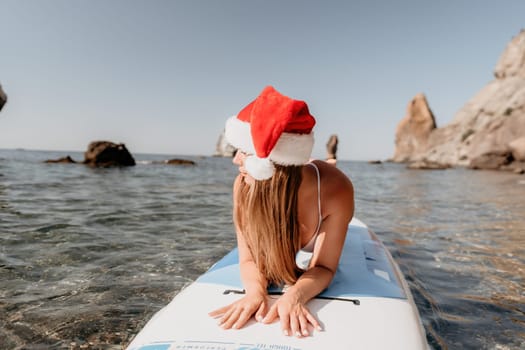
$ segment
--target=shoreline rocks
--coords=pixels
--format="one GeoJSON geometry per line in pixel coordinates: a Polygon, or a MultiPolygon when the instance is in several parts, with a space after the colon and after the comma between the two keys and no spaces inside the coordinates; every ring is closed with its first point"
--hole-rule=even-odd
{"type": "MultiPolygon", "coordinates": [[[[473,169],[494,169],[507,170],[516,169],[518,165],[512,164],[525,159],[525,30],[522,30],[507,46],[496,64],[494,75],[495,79],[483,88],[458,111],[451,123],[443,127],[432,127],[432,118],[425,111],[418,113],[411,110],[411,104],[407,109],[407,115],[398,125],[396,132],[396,148],[391,161],[405,163],[421,162],[454,166],[462,166],[473,169]]],[[[418,94],[411,103],[418,99],[418,94]]]]}
{"type": "Polygon", "coordinates": [[[413,169],[430,170],[442,170],[452,168],[451,164],[447,164],[436,162],[425,160],[421,160],[419,161],[412,162],[407,165],[408,170],[409,169],[413,169]]]}
{"type": "Polygon", "coordinates": [[[523,136],[509,143],[509,147],[512,154],[515,160],[520,161],[525,161],[525,136],[523,136]]]}
{"type": "MultiPolygon", "coordinates": [[[[132,166],[136,165],[136,161],[123,143],[118,144],[108,141],[93,141],[88,145],[88,149],[84,154],[85,159],[81,162],[76,161],[68,155],[57,159],[49,159],[44,161],[44,163],[55,164],[81,164],[96,167],[105,167],[132,166]]],[[[186,159],[175,158],[161,161],[151,161],[141,162],[141,164],[161,164],[172,165],[193,166],[197,164],[195,161],[186,159]]]]}
{"type": "Polygon", "coordinates": [[[77,162],[68,155],[69,156],[59,158],[57,159],[50,159],[45,161],[45,163],[53,163],[72,164],[77,164],[77,162]]]}
{"type": "Polygon", "coordinates": [[[164,164],[173,165],[180,165],[191,166],[196,165],[196,162],[192,161],[193,160],[181,159],[170,159],[163,162],[164,164]]]}
{"type": "Polygon", "coordinates": [[[514,159],[510,151],[503,150],[491,151],[480,155],[475,158],[473,158],[467,168],[478,170],[478,169],[495,170],[499,169],[503,167],[507,166],[512,163],[514,159]]]}

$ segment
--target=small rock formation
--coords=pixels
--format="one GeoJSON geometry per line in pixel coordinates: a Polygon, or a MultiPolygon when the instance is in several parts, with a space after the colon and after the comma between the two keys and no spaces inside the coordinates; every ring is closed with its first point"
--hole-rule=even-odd
{"type": "Polygon", "coordinates": [[[521,167],[516,167],[513,171],[514,173],[519,174],[525,174],[525,166],[521,167]]]}
{"type": "Polygon", "coordinates": [[[123,143],[117,144],[107,141],[94,141],[89,144],[87,150],[84,155],[85,158],[83,163],[92,166],[102,167],[119,166],[133,166],[136,164],[134,159],[123,143]]]}
{"type": "Polygon", "coordinates": [[[170,165],[196,165],[196,163],[195,162],[191,160],[181,159],[169,159],[171,160],[167,160],[163,163],[170,165]]]}
{"type": "Polygon", "coordinates": [[[68,156],[56,159],[50,159],[45,161],[45,163],[59,163],[70,164],[74,164],[78,163],[74,160],[68,155],[68,156]]]}
{"type": "Polygon", "coordinates": [[[415,161],[408,164],[406,168],[412,169],[433,170],[442,170],[446,169],[451,168],[451,165],[425,160],[418,160],[420,161],[415,161]]]}
{"type": "Polygon", "coordinates": [[[327,151],[327,160],[336,160],[337,158],[338,138],[336,134],[332,134],[334,135],[331,135],[326,145],[327,151]]]}
{"type": "Polygon", "coordinates": [[[469,167],[475,169],[496,169],[512,170],[517,168],[512,164],[523,158],[524,147],[522,139],[525,134],[525,32],[523,29],[508,45],[496,65],[494,79],[460,109],[450,124],[440,128],[432,128],[429,119],[419,127],[412,127],[408,117],[401,121],[396,132],[396,149],[392,161],[401,162],[426,161],[447,165],[456,165],[469,167]]]}
{"type": "Polygon", "coordinates": [[[492,151],[481,154],[471,160],[467,168],[476,169],[480,169],[495,170],[508,165],[513,162],[514,159],[511,152],[504,150],[495,150],[497,151],[492,151]]]}
{"type": "Polygon", "coordinates": [[[0,83],[0,112],[7,101],[7,96],[2,87],[0,83]]]}
{"type": "Polygon", "coordinates": [[[216,145],[216,150],[214,154],[214,156],[221,157],[232,157],[234,156],[237,149],[228,143],[225,138],[224,134],[224,130],[223,130],[219,137],[219,138],[216,145]]]}
{"type": "Polygon", "coordinates": [[[525,161],[525,136],[521,136],[523,137],[518,138],[513,141],[509,143],[509,148],[512,153],[513,158],[517,161],[525,161]]]}
{"type": "Polygon", "coordinates": [[[394,162],[407,162],[417,160],[427,149],[429,136],[434,129],[436,129],[436,124],[434,116],[423,93],[418,93],[407,106],[406,115],[399,123],[396,130],[395,145],[396,143],[395,153],[393,159],[394,162]]]}

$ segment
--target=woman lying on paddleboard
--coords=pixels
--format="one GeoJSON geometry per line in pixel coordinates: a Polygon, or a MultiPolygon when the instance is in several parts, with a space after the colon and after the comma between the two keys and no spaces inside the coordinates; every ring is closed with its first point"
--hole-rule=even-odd
{"type": "Polygon", "coordinates": [[[354,211],[354,196],[352,183],[342,172],[332,165],[318,160],[309,162],[314,141],[312,131],[315,121],[305,102],[292,99],[281,94],[270,86],[236,116],[226,121],[225,137],[238,151],[233,161],[239,168],[240,173],[235,180],[233,188],[233,216],[236,229],[241,277],[246,293],[240,300],[211,312],[210,316],[219,318],[219,325],[225,329],[242,328],[253,315],[258,322],[271,323],[279,318],[284,335],[308,336],[311,328],[321,330],[320,323],[307,307],[307,302],[328,287],[337,269],[348,226],[354,211]],[[285,285],[285,292],[270,306],[267,290],[268,284],[285,285]]]}

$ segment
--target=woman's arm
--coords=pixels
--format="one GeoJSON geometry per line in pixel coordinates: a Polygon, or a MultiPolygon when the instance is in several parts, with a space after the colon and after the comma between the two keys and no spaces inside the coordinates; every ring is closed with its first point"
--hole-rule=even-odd
{"type": "MultiPolygon", "coordinates": [[[[242,328],[251,317],[255,314],[255,318],[260,322],[267,311],[267,282],[255,264],[242,233],[239,227],[236,226],[236,231],[241,279],[245,290],[245,296],[239,300],[231,304],[211,312],[209,316],[216,317],[221,317],[218,324],[225,329],[233,328],[237,329],[242,328]]],[[[234,196],[234,213],[237,209],[237,198],[239,191],[240,182],[242,179],[239,175],[234,182],[233,198],[234,196]]]]}

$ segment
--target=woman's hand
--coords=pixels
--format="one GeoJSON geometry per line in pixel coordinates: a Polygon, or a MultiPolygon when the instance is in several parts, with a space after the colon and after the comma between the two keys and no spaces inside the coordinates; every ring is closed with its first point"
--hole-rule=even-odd
{"type": "Polygon", "coordinates": [[[295,335],[301,337],[310,335],[309,328],[310,326],[318,330],[321,330],[320,324],[314,316],[310,312],[298,293],[291,289],[289,289],[273,304],[265,318],[263,320],[264,323],[272,323],[279,317],[283,332],[286,336],[295,335]]]}
{"type": "Polygon", "coordinates": [[[267,298],[265,293],[252,293],[247,295],[231,304],[213,311],[209,313],[210,316],[216,318],[220,317],[219,326],[225,329],[241,329],[254,314],[257,321],[261,321],[265,316],[267,309],[267,298]]]}

